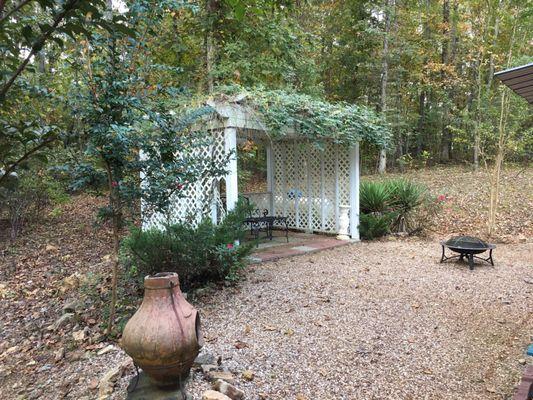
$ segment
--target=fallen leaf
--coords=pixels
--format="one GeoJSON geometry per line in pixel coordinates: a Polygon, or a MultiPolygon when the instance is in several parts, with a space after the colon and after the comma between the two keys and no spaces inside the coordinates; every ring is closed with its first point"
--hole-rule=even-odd
{"type": "Polygon", "coordinates": [[[235,344],[235,347],[238,349],[242,349],[248,347],[248,344],[242,341],[238,340],[235,344]]]}

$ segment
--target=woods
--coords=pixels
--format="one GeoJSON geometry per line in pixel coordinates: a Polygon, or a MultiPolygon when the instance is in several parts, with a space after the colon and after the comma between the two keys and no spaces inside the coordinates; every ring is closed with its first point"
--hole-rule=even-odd
{"type": "MultiPolygon", "coordinates": [[[[477,168],[482,163],[495,161],[498,144],[499,111],[502,98],[493,74],[497,70],[531,61],[531,9],[525,2],[497,1],[384,1],[380,3],[365,1],[335,1],[207,0],[203,2],[166,1],[156,6],[147,1],[115,2],[112,18],[105,19],[106,2],[102,1],[78,2],[30,1],[2,3],[0,35],[8,46],[3,47],[2,100],[2,181],[19,166],[38,154],[43,155],[58,140],[82,143],[85,126],[76,119],[72,94],[91,90],[90,84],[80,82],[79,77],[91,75],[90,58],[98,36],[115,29],[125,31],[137,44],[143,55],[130,64],[146,82],[136,87],[142,97],[166,86],[176,87],[171,100],[168,96],[158,99],[170,105],[176,96],[188,96],[228,85],[257,86],[294,90],[327,99],[368,105],[385,114],[394,135],[394,141],[388,150],[373,149],[364,160],[369,171],[443,162],[465,162],[477,168]],[[32,110],[20,121],[21,110],[32,110]],[[144,22],[136,23],[130,18],[135,15],[144,22]],[[51,115],[48,110],[62,110],[51,115]]],[[[511,96],[505,150],[511,161],[527,162],[531,151],[531,117],[524,102],[511,96]]]]}

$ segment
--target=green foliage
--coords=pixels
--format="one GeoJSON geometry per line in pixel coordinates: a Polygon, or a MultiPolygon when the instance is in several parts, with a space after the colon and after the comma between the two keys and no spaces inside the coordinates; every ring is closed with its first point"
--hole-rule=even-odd
{"type": "Polygon", "coordinates": [[[393,218],[391,214],[382,214],[373,213],[369,214],[360,214],[360,223],[359,227],[361,238],[368,240],[372,240],[384,236],[390,232],[390,226],[393,218]]]}
{"type": "Polygon", "coordinates": [[[362,214],[377,213],[384,213],[389,209],[391,198],[391,194],[389,186],[382,183],[363,181],[360,185],[360,209],[362,214]]]}
{"type": "Polygon", "coordinates": [[[392,230],[397,232],[420,233],[425,229],[438,210],[438,203],[428,195],[427,188],[422,185],[406,179],[394,179],[381,182],[373,181],[362,182],[360,186],[360,199],[361,217],[360,228],[361,236],[366,239],[371,239],[385,235],[392,230]]]}
{"type": "MultiPolygon", "coordinates": [[[[269,134],[273,137],[282,137],[296,133],[309,140],[319,147],[326,140],[332,140],[342,145],[351,146],[362,140],[383,147],[387,147],[389,140],[389,130],[385,122],[380,115],[367,107],[341,103],[332,103],[307,95],[281,90],[266,90],[261,88],[249,89],[238,86],[220,87],[214,97],[220,100],[229,100],[233,97],[244,98],[238,102],[257,112],[257,117],[264,123],[269,134]]],[[[193,104],[206,102],[205,96],[195,100],[193,104]]]]}
{"type": "Polygon", "coordinates": [[[29,162],[35,159],[46,162],[49,148],[57,144],[69,129],[68,125],[69,119],[63,112],[65,101],[62,95],[66,86],[58,85],[64,75],[69,73],[68,63],[63,61],[74,43],[83,36],[90,37],[94,29],[110,30],[115,29],[127,31],[124,17],[119,15],[107,18],[104,14],[106,7],[106,0],[39,0],[41,1],[0,2],[0,52],[2,63],[0,70],[0,160],[0,186],[5,182],[8,174],[22,167],[27,167],[29,162]],[[46,76],[47,57],[57,58],[54,76],[46,76]]]}
{"type": "Polygon", "coordinates": [[[234,245],[235,241],[243,241],[246,231],[243,224],[243,219],[250,213],[250,207],[240,201],[234,211],[229,212],[225,219],[219,224],[215,225],[208,219],[204,220],[195,228],[186,223],[182,223],[166,226],[164,230],[154,228],[143,231],[138,228],[132,228],[131,233],[122,243],[122,252],[126,260],[132,267],[132,272],[138,279],[161,272],[177,272],[180,277],[180,282],[184,290],[201,285],[211,281],[228,280],[237,280],[239,271],[245,266],[245,259],[250,253],[253,247],[253,243],[234,245]]]}
{"type": "Polygon", "coordinates": [[[427,191],[427,188],[420,184],[416,183],[411,180],[399,178],[401,179],[396,179],[387,181],[386,184],[389,194],[390,200],[390,205],[394,210],[399,212],[403,215],[405,215],[413,210],[421,204],[427,191]]]}

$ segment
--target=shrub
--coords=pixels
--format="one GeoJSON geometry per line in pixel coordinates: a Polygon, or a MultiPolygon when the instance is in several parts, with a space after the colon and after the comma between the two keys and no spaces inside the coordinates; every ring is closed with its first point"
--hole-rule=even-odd
{"type": "Polygon", "coordinates": [[[246,231],[242,222],[249,212],[249,207],[240,202],[234,211],[228,213],[225,219],[219,225],[214,225],[209,219],[205,219],[195,228],[189,224],[179,223],[166,226],[164,230],[152,229],[143,231],[138,228],[132,228],[130,234],[122,243],[123,254],[127,261],[132,267],[132,273],[140,279],[147,275],[152,275],[159,272],[177,272],[180,277],[181,286],[185,290],[202,285],[210,281],[229,280],[237,280],[239,271],[245,266],[245,259],[250,253],[253,247],[253,243],[234,245],[235,240],[243,241],[246,231]]]}
{"type": "MultiPolygon", "coordinates": [[[[55,180],[42,171],[28,171],[21,174],[20,178],[5,187],[0,187],[0,214],[4,214],[10,222],[10,237],[13,241],[29,220],[38,219],[42,216],[42,212],[47,206],[60,205],[68,202],[69,197],[60,183],[55,180]]],[[[54,209],[51,214],[58,213],[58,209],[54,209]]]]}
{"type": "Polygon", "coordinates": [[[381,182],[362,182],[360,188],[360,206],[361,210],[360,223],[360,233],[363,239],[373,239],[385,235],[391,231],[417,233],[427,228],[432,218],[436,214],[438,206],[430,197],[426,187],[417,183],[404,179],[397,179],[381,182]]]}
{"type": "Polygon", "coordinates": [[[364,239],[370,240],[381,237],[389,233],[390,229],[391,223],[393,216],[392,214],[379,214],[373,213],[371,214],[361,214],[360,219],[360,223],[359,228],[361,237],[364,239]]]}
{"type": "Polygon", "coordinates": [[[393,223],[393,229],[403,232],[409,229],[413,214],[418,207],[424,202],[427,197],[427,188],[410,180],[402,179],[387,181],[388,190],[390,197],[389,203],[391,207],[397,214],[395,221],[393,223]]]}
{"type": "Polygon", "coordinates": [[[365,214],[372,213],[381,213],[386,212],[389,208],[389,203],[391,199],[390,194],[390,189],[386,183],[374,182],[362,182],[360,185],[360,205],[361,213],[365,214]]]}

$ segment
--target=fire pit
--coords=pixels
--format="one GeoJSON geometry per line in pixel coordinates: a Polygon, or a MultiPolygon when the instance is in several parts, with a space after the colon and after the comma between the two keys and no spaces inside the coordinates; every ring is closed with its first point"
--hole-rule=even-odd
{"type": "Polygon", "coordinates": [[[466,256],[468,260],[470,270],[474,270],[474,258],[476,258],[489,263],[494,267],[494,263],[492,257],[492,252],[496,247],[495,245],[487,243],[478,238],[469,236],[457,236],[445,241],[441,242],[442,250],[441,263],[445,261],[458,258],[462,262],[466,256]],[[454,252],[460,254],[449,257],[445,255],[445,248],[447,248],[454,252]],[[489,258],[483,258],[476,255],[484,252],[488,250],[489,252],[489,258]]]}

